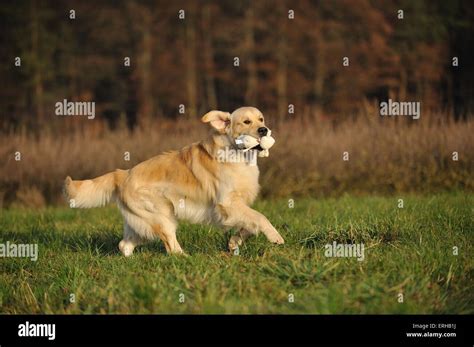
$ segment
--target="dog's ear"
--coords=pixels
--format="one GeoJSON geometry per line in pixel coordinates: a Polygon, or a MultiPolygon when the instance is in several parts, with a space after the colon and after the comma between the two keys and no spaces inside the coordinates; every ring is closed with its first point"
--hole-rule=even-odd
{"type": "Polygon", "coordinates": [[[226,126],[227,127],[230,123],[230,113],[216,110],[214,110],[205,114],[201,119],[202,122],[206,123],[210,123],[210,125],[221,133],[225,133],[226,126]]]}

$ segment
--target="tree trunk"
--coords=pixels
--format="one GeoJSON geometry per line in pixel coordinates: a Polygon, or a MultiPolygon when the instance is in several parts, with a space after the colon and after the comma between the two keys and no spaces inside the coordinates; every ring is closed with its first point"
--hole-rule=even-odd
{"type": "Polygon", "coordinates": [[[34,65],[33,78],[33,96],[34,108],[36,115],[36,120],[40,122],[44,119],[43,96],[43,78],[40,64],[39,41],[40,21],[38,13],[38,4],[36,0],[31,2],[31,37],[32,43],[31,50],[31,58],[34,65]]]}
{"type": "Polygon", "coordinates": [[[285,13],[286,7],[284,1],[281,4],[282,11],[280,11],[283,19],[280,20],[283,22],[280,28],[280,34],[278,38],[277,51],[276,53],[278,62],[277,79],[277,92],[278,118],[283,119],[288,113],[287,88],[287,71],[288,67],[287,54],[287,19],[285,19],[285,13]]]}
{"type": "Polygon", "coordinates": [[[317,53],[315,63],[315,75],[314,79],[313,92],[315,99],[315,113],[319,116],[323,109],[323,94],[324,90],[325,68],[325,56],[323,44],[319,41],[316,45],[316,51],[317,53]]]}
{"type": "Polygon", "coordinates": [[[140,113],[142,123],[148,121],[152,118],[154,111],[154,103],[152,91],[152,83],[151,79],[152,75],[151,67],[153,43],[152,40],[152,17],[150,11],[146,8],[141,8],[141,21],[140,30],[142,37],[140,53],[138,57],[138,62],[139,88],[139,98],[140,108],[139,115],[140,113]]]}
{"type": "Polygon", "coordinates": [[[400,73],[400,80],[399,97],[399,101],[406,101],[407,83],[407,72],[405,68],[403,67],[402,66],[400,73]]]}
{"type": "Polygon", "coordinates": [[[207,103],[208,109],[217,109],[217,98],[216,94],[214,76],[215,72],[214,57],[214,50],[212,38],[212,29],[211,25],[212,19],[212,14],[211,5],[207,3],[203,9],[203,13],[202,18],[205,36],[204,39],[204,57],[206,69],[206,75],[205,79],[206,87],[207,103]]]}
{"type": "Polygon", "coordinates": [[[195,6],[193,6],[194,11],[192,11],[190,16],[186,18],[186,67],[187,71],[186,78],[186,87],[188,96],[188,100],[187,113],[194,119],[197,115],[197,81],[196,58],[196,33],[195,22],[193,18],[197,11],[195,6]]]}
{"type": "Polygon", "coordinates": [[[245,55],[248,73],[247,78],[247,85],[245,99],[247,105],[251,106],[255,106],[257,102],[257,88],[258,84],[257,69],[254,52],[255,52],[254,27],[254,10],[250,4],[245,16],[245,55]]]}

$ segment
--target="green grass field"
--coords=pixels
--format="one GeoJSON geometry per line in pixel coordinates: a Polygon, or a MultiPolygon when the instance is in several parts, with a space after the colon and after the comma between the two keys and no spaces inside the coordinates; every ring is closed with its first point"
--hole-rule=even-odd
{"type": "Polygon", "coordinates": [[[0,313],[25,313],[323,313],[474,313],[473,259],[474,231],[473,214],[474,196],[462,193],[427,196],[373,197],[345,197],[334,199],[295,199],[295,208],[289,208],[287,200],[261,201],[254,206],[269,218],[287,241],[282,247],[269,244],[263,235],[249,240],[240,250],[240,255],[230,255],[226,249],[228,236],[214,227],[180,224],[178,239],[189,256],[167,256],[160,240],[139,248],[131,258],[123,258],[116,245],[121,240],[122,226],[121,216],[115,207],[87,210],[73,210],[66,208],[51,208],[37,211],[20,209],[0,210],[0,243],[39,243],[39,256],[36,262],[23,258],[0,258],[0,313]],[[323,246],[334,241],[341,243],[365,243],[365,261],[358,261],[354,258],[327,258],[323,246]],[[398,208],[398,198],[404,198],[404,208],[398,208]],[[75,302],[70,302],[71,294],[75,295],[75,302]],[[454,247],[458,247],[458,255],[454,255],[454,247]]]}

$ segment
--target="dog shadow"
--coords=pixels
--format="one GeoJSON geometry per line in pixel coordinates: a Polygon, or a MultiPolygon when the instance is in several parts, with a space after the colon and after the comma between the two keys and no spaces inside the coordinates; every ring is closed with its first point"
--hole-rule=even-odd
{"type": "Polygon", "coordinates": [[[74,233],[64,233],[56,232],[50,233],[36,232],[33,237],[31,233],[17,233],[9,231],[3,231],[0,236],[0,242],[9,242],[13,244],[28,244],[37,243],[41,252],[42,245],[55,249],[65,249],[74,252],[82,252],[89,251],[98,255],[107,256],[120,253],[118,245],[121,239],[121,235],[115,233],[111,230],[107,230],[102,233],[100,232],[92,234],[74,233]]]}
{"type": "MultiPolygon", "coordinates": [[[[112,229],[106,229],[92,233],[68,232],[56,231],[47,233],[42,231],[38,231],[32,230],[27,233],[19,233],[11,231],[2,231],[0,234],[0,243],[4,243],[8,241],[12,244],[29,244],[38,243],[40,253],[43,245],[50,249],[55,249],[66,250],[70,252],[82,253],[87,252],[97,256],[123,256],[118,247],[119,242],[122,240],[122,232],[112,229]]],[[[162,241],[157,239],[139,246],[135,249],[134,254],[138,254],[144,252],[151,252],[157,255],[167,255],[166,249],[162,241]]],[[[206,251],[194,245],[188,244],[185,241],[182,245],[188,255],[206,253],[206,251]]],[[[227,236],[223,235],[218,247],[222,251],[227,251],[227,236]]]]}

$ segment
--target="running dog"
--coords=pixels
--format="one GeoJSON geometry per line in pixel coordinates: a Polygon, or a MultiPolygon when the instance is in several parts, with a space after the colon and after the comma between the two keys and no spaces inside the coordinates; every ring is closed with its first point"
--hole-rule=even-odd
{"type": "Polygon", "coordinates": [[[212,223],[220,226],[227,230],[235,228],[238,232],[230,238],[228,246],[231,251],[235,250],[250,236],[262,232],[270,242],[282,245],[285,241],[264,215],[249,207],[255,200],[259,191],[259,171],[257,165],[251,165],[248,161],[234,162],[227,162],[218,155],[227,149],[238,149],[235,140],[242,135],[252,136],[257,140],[267,135],[269,130],[265,125],[263,114],[255,107],[240,107],[232,113],[214,110],[204,115],[201,120],[212,127],[212,132],[206,140],[189,145],[178,151],[173,151],[162,154],[143,162],[128,170],[119,169],[96,178],[87,180],[73,180],[68,175],[64,184],[64,192],[71,207],[83,208],[100,207],[112,201],[116,202],[124,218],[124,233],[118,247],[125,257],[132,255],[135,247],[158,237],[162,240],[168,253],[179,254],[184,253],[176,237],[177,220],[184,219],[194,223],[212,223]]]}

